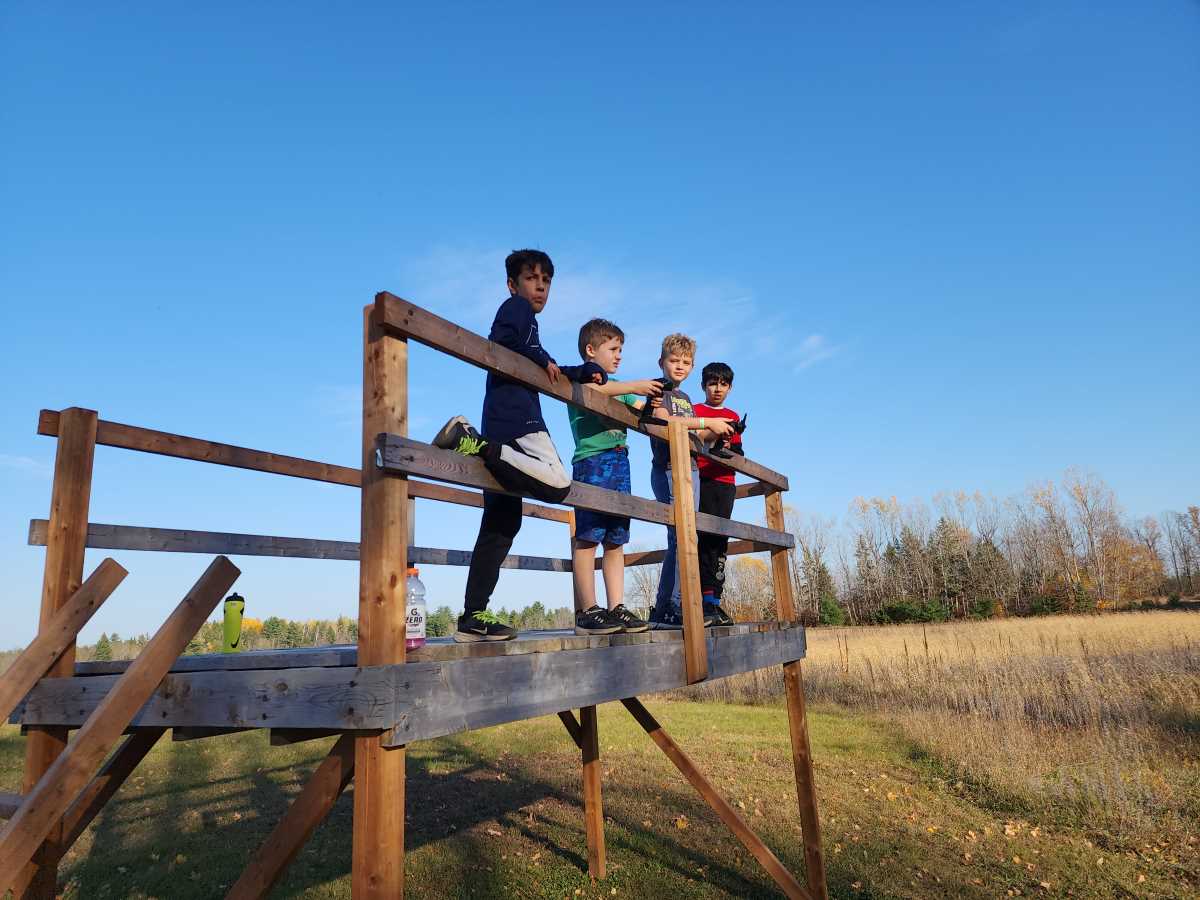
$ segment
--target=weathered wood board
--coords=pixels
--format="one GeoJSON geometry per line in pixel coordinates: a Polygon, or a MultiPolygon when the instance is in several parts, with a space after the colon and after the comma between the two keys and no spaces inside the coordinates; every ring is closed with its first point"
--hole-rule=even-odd
{"type": "MultiPolygon", "coordinates": [[[[343,666],[183,672],[169,674],[133,719],[134,727],[390,729],[384,743],[390,746],[685,686],[682,640],[676,639],[577,649],[366,667],[343,666]]],[[[804,658],[805,629],[796,626],[767,631],[710,636],[706,644],[711,679],[804,658]]],[[[115,683],[116,674],[42,680],[26,699],[13,720],[23,724],[76,726],[95,708],[115,683]]]]}

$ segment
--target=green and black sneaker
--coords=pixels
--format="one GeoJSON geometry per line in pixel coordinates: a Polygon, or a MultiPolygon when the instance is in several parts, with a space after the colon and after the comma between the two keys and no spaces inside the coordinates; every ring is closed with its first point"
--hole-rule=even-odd
{"type": "Polygon", "coordinates": [[[466,456],[475,456],[482,455],[487,442],[464,416],[459,415],[450,419],[435,436],[432,442],[437,448],[452,450],[466,456]]]}
{"type": "Polygon", "coordinates": [[[626,633],[640,633],[650,630],[650,623],[641,619],[623,604],[619,604],[608,611],[609,618],[622,624],[626,633]]]}
{"type": "Polygon", "coordinates": [[[484,641],[488,642],[514,640],[517,636],[517,630],[503,623],[496,614],[485,609],[471,614],[464,613],[458,620],[457,629],[453,636],[454,641],[460,643],[484,641]]]}

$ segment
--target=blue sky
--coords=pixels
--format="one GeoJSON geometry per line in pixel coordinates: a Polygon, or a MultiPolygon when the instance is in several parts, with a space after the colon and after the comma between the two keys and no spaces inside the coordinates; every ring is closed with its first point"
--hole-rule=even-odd
{"type": "MultiPolygon", "coordinates": [[[[569,362],[580,322],[602,313],[629,331],[623,375],[650,375],[662,334],[683,329],[698,337],[700,362],[723,357],[738,373],[730,406],[751,412],[750,454],[791,476],[790,503],[804,512],[841,518],[855,495],[920,498],[956,488],[1009,495],[1075,464],[1105,477],[1132,516],[1200,501],[1197,351],[1200,311],[1200,5],[1139,3],[918,4],[607,4],[601,9],[379,4],[5,4],[0,11],[0,373],[0,563],[5,571],[0,645],[25,644],[36,628],[43,551],[24,546],[28,519],[47,515],[54,441],[33,435],[39,407],[91,406],[108,419],[344,464],[357,464],[362,305],[386,288],[485,334],[504,291],[502,256],[518,245],[548,249],[559,270],[541,328],[550,352],[569,362]]],[[[355,540],[359,503],[354,490],[99,448],[92,521],[355,540]]],[[[356,612],[356,570],[350,563],[239,558],[251,616],[328,617],[356,612]]],[[[84,633],[152,631],[207,563],[201,556],[117,553],[132,574],[84,633]]],[[[451,413],[479,414],[483,374],[422,348],[412,350],[412,434],[427,437],[451,413]]],[[[570,605],[567,576],[504,573],[495,605],[570,605]]],[[[418,543],[469,549],[477,514],[420,504],[418,543]]],[[[464,569],[425,570],[431,604],[460,605],[464,569]]],[[[517,551],[565,556],[562,529],[529,521],[517,551]]],[[[634,491],[649,496],[646,439],[634,437],[634,491]]],[[[548,400],[548,421],[565,457],[571,445],[564,408],[548,400]]],[[[660,529],[643,528],[634,541],[660,547],[660,529]]],[[[757,520],[759,504],[745,501],[736,515],[757,520]]]]}

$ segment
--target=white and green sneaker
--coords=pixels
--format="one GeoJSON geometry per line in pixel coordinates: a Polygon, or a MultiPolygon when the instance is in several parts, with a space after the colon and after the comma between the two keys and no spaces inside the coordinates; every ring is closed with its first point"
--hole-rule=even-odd
{"type": "Polygon", "coordinates": [[[482,454],[488,443],[464,416],[460,415],[450,419],[435,436],[432,442],[434,446],[443,449],[452,450],[466,456],[477,456],[482,454]]]}

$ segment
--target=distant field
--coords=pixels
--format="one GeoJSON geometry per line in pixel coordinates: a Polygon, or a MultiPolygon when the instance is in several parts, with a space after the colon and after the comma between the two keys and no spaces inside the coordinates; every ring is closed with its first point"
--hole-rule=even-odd
{"type": "MultiPolygon", "coordinates": [[[[1200,885],[1200,751],[1200,614],[1160,613],[810,632],[811,656],[805,667],[831,893],[838,897],[1148,896],[1192,898],[1200,885]]],[[[619,705],[608,705],[600,717],[610,877],[596,886],[586,876],[578,755],[556,718],[539,719],[416,745],[409,750],[409,897],[778,897],[766,877],[619,705]]],[[[63,872],[67,898],[220,898],[331,741],[275,749],[254,734],[160,746],[70,855],[63,872]]],[[[726,683],[721,690],[767,703],[753,706],[706,702],[651,702],[657,716],[794,872],[803,870],[784,709],[771,699],[772,678],[726,683]]],[[[295,863],[278,897],[349,898],[351,798],[346,795],[295,863]]],[[[0,790],[19,785],[22,743],[14,727],[0,728],[0,790]]]]}

